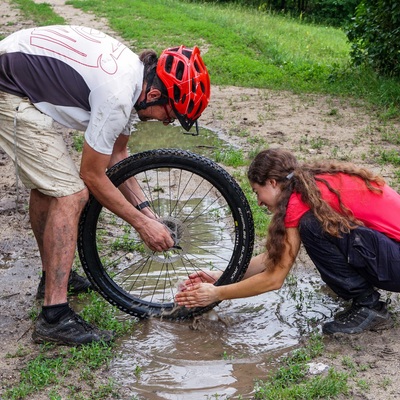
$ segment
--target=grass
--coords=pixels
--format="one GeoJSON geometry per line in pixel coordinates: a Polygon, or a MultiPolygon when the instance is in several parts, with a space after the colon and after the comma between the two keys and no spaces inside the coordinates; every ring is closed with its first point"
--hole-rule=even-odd
{"type": "Polygon", "coordinates": [[[239,182],[242,189],[249,203],[253,216],[255,233],[256,237],[260,238],[264,238],[266,234],[271,217],[266,210],[266,209],[258,206],[257,199],[255,195],[252,190],[247,178],[244,173],[236,170],[233,174],[234,178],[239,182]]]}
{"type": "MultiPolygon", "coordinates": [[[[107,18],[112,28],[122,36],[137,53],[149,47],[159,51],[166,47],[183,43],[188,46],[199,45],[209,70],[213,84],[288,90],[299,93],[318,93],[349,97],[365,102],[385,120],[400,117],[400,80],[378,76],[368,69],[351,68],[349,55],[350,45],[343,30],[337,28],[307,24],[299,20],[292,19],[234,5],[194,2],[179,0],[155,0],[151,2],[144,0],[114,0],[110,2],[99,0],[68,0],[68,4],[107,18]]],[[[11,0],[27,17],[39,25],[62,24],[66,21],[54,12],[49,3],[36,4],[33,0],[11,0]]]]}
{"type": "Polygon", "coordinates": [[[11,0],[10,3],[16,5],[25,17],[39,25],[65,24],[64,18],[55,13],[52,8],[51,4],[47,3],[43,3],[37,4],[31,0],[11,0]]]}
{"type": "Polygon", "coordinates": [[[242,150],[231,147],[226,148],[220,148],[215,150],[213,155],[213,159],[217,162],[221,163],[227,166],[230,166],[235,168],[247,165],[248,161],[246,160],[242,150]]]}
{"type": "Polygon", "coordinates": [[[347,382],[349,377],[346,373],[338,372],[333,369],[329,369],[327,375],[308,376],[309,367],[308,363],[318,356],[322,354],[324,349],[322,338],[319,334],[315,334],[310,337],[307,345],[304,348],[298,349],[280,360],[280,367],[266,382],[260,381],[257,384],[255,390],[255,399],[272,399],[277,400],[300,399],[304,400],[323,399],[333,398],[340,394],[347,394],[348,390],[347,382]]]}
{"type": "Polygon", "coordinates": [[[188,46],[198,45],[202,49],[205,62],[209,68],[212,84],[263,88],[308,93],[321,93],[349,97],[364,101],[374,107],[378,107],[382,118],[399,117],[400,89],[400,80],[378,77],[370,70],[350,68],[349,45],[345,33],[341,30],[336,28],[306,24],[301,21],[243,8],[236,5],[193,2],[174,0],[155,0],[150,3],[144,0],[116,0],[109,2],[98,0],[70,0],[66,2],[85,11],[91,11],[108,19],[112,28],[128,41],[134,51],[138,52],[146,48],[153,48],[158,51],[168,46],[184,43],[188,46]]]}
{"type": "Polygon", "coordinates": [[[82,132],[76,131],[72,133],[72,144],[75,150],[80,153],[82,152],[84,143],[84,135],[82,132]]]}

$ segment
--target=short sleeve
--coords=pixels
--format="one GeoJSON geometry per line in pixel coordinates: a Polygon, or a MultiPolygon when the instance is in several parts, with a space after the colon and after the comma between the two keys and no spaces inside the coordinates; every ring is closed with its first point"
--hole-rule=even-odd
{"type": "Polygon", "coordinates": [[[294,228],[299,226],[299,222],[301,218],[306,212],[310,210],[310,207],[305,204],[301,199],[300,193],[293,193],[290,198],[288,204],[285,219],[285,228],[294,228]]]}

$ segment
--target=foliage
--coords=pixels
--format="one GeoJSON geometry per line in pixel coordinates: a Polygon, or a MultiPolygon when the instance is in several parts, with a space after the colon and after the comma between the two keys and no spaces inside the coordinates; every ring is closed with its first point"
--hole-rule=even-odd
{"type": "Polygon", "coordinates": [[[84,136],[81,131],[76,131],[72,133],[72,136],[73,146],[76,151],[80,153],[82,152],[84,143],[84,136]]]}
{"type": "Polygon", "coordinates": [[[352,44],[350,53],[354,64],[359,65],[363,64],[371,67],[380,74],[396,77],[400,77],[400,1],[396,0],[362,0],[357,9],[355,18],[347,33],[348,38],[352,44]]]}
{"type": "Polygon", "coordinates": [[[360,0],[314,0],[313,3],[313,7],[308,10],[309,19],[318,22],[327,23],[336,26],[341,26],[345,25],[350,22],[353,17],[354,17],[356,8],[360,0]]]}

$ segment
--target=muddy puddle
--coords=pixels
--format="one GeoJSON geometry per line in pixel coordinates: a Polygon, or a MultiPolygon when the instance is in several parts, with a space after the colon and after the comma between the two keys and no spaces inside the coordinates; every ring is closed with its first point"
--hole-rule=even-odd
{"type": "Polygon", "coordinates": [[[136,130],[133,132],[128,145],[131,153],[137,153],[142,151],[160,148],[177,148],[194,152],[208,157],[215,149],[230,145],[219,138],[217,133],[205,128],[200,127],[198,136],[193,135],[196,131],[194,125],[189,133],[184,131],[182,127],[174,124],[165,126],[160,122],[154,121],[150,121],[143,123],[139,121],[136,125],[136,130]]]}
{"type": "MultiPolygon", "coordinates": [[[[301,337],[310,333],[312,329],[331,317],[338,305],[324,289],[318,276],[312,266],[298,263],[294,268],[282,290],[250,298],[224,302],[209,312],[193,320],[175,322],[157,319],[141,320],[132,335],[121,338],[119,344],[120,352],[110,367],[110,375],[128,393],[129,399],[154,400],[162,399],[181,400],[230,399],[252,399],[256,381],[264,379],[279,357],[299,345],[301,337]]],[[[182,128],[168,126],[158,130],[158,124],[139,124],[131,145],[131,152],[138,152],[150,149],[168,147],[186,149],[206,156],[221,143],[215,132],[202,130],[200,136],[182,135],[182,128]]],[[[122,319],[132,317],[121,315],[122,319]]]]}
{"type": "Polygon", "coordinates": [[[337,305],[328,294],[322,290],[320,281],[313,271],[306,272],[304,266],[297,266],[288,283],[281,290],[251,298],[224,302],[209,312],[194,320],[175,322],[152,319],[139,322],[137,330],[131,335],[120,340],[120,354],[111,366],[110,375],[136,399],[150,400],[167,399],[181,400],[228,399],[252,399],[255,381],[264,379],[279,357],[297,346],[302,336],[310,333],[311,329],[331,317],[337,305]]]}

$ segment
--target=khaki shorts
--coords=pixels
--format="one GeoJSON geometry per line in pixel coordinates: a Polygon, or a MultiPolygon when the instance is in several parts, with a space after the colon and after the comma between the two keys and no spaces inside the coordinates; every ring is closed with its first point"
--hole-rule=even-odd
{"type": "Polygon", "coordinates": [[[12,159],[16,166],[16,171],[21,180],[28,189],[36,189],[47,196],[58,197],[68,196],[83,190],[85,186],[71,157],[61,134],[53,128],[53,119],[37,110],[27,98],[23,98],[0,91],[0,146],[12,159]]]}

